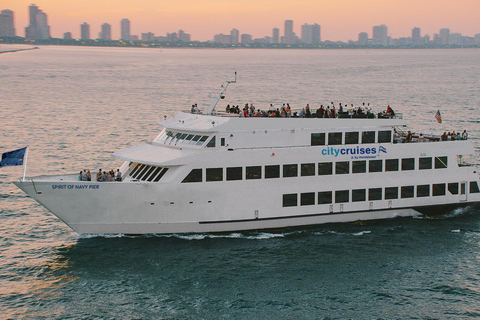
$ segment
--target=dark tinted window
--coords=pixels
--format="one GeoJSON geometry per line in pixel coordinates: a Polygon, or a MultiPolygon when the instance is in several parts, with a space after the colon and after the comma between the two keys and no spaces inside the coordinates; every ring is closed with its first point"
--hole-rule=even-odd
{"type": "Polygon", "coordinates": [[[365,201],[366,199],[366,190],[364,189],[354,189],[356,190],[352,190],[352,201],[354,202],[358,202],[365,201]]]}
{"type": "Polygon", "coordinates": [[[160,167],[156,167],[155,171],[147,178],[146,177],[146,181],[147,181],[151,182],[158,174],[162,168],[160,167]]]}
{"type": "Polygon", "coordinates": [[[184,179],[182,182],[182,183],[195,182],[202,182],[202,169],[193,169],[184,179]]]}
{"type": "Polygon", "coordinates": [[[283,207],[288,207],[297,206],[297,194],[284,194],[283,197],[283,207]]]}
{"type": "Polygon", "coordinates": [[[389,129],[388,131],[379,131],[378,134],[378,143],[387,143],[391,142],[392,133],[389,129]]]}
{"type": "Polygon", "coordinates": [[[243,178],[243,168],[241,167],[227,167],[226,176],[227,174],[226,179],[227,181],[242,180],[243,178]]]}
{"type": "Polygon", "coordinates": [[[418,185],[417,188],[417,197],[429,197],[430,195],[430,185],[418,185]]]}
{"type": "Polygon", "coordinates": [[[358,144],[359,142],[359,133],[357,132],[346,132],[345,135],[345,144],[358,144]]]}
{"type": "Polygon", "coordinates": [[[280,166],[278,165],[266,165],[265,168],[265,177],[266,179],[273,178],[279,178],[280,176],[280,166]]]}
{"type": "Polygon", "coordinates": [[[446,185],[444,184],[433,184],[433,186],[432,190],[433,196],[444,196],[446,193],[446,185]]]}
{"type": "Polygon", "coordinates": [[[298,165],[296,164],[286,164],[288,165],[283,165],[283,177],[297,177],[298,175],[298,165]]]}
{"type": "Polygon", "coordinates": [[[332,132],[328,134],[328,145],[341,145],[342,143],[342,133],[340,132],[332,132]]]}
{"type": "Polygon", "coordinates": [[[211,138],[206,147],[209,148],[215,147],[216,145],[216,140],[215,136],[211,138]]]}
{"type": "Polygon", "coordinates": [[[196,145],[203,145],[203,144],[208,138],[208,136],[202,136],[198,142],[197,141],[196,145]]]}
{"type": "Polygon", "coordinates": [[[452,194],[458,194],[459,192],[459,190],[458,183],[449,183],[448,186],[448,191],[452,194]]]}
{"type": "Polygon", "coordinates": [[[246,167],[246,178],[247,180],[252,179],[261,179],[261,166],[252,166],[250,167],[246,167]]]}
{"type": "Polygon", "coordinates": [[[398,171],[399,167],[399,160],[397,159],[388,159],[386,160],[385,161],[385,171],[398,171]]]}
{"type": "Polygon", "coordinates": [[[445,156],[441,156],[443,157],[435,157],[435,169],[447,168],[448,163],[447,161],[447,157],[445,156]]]}
{"type": "Polygon", "coordinates": [[[367,132],[362,132],[362,143],[365,144],[371,143],[375,143],[375,131],[365,131],[367,132]]]}
{"type": "Polygon", "coordinates": [[[314,176],[315,174],[315,164],[313,163],[309,163],[307,164],[301,164],[301,176],[314,176]]]}
{"type": "Polygon", "coordinates": [[[349,162],[336,162],[335,166],[336,166],[335,174],[348,174],[349,172],[349,162]]]}
{"type": "Polygon", "coordinates": [[[405,186],[401,187],[401,198],[413,198],[414,196],[414,186],[405,186]]]}
{"type": "Polygon", "coordinates": [[[432,158],[430,157],[421,157],[423,158],[419,158],[419,169],[421,170],[428,169],[432,169],[432,158]]]}
{"type": "Polygon", "coordinates": [[[382,200],[382,189],[380,188],[371,188],[373,189],[369,189],[369,201],[382,200]]]}
{"type": "Polygon", "coordinates": [[[221,138],[221,146],[225,146],[225,138],[221,138]]]}
{"type": "Polygon", "coordinates": [[[335,203],[342,203],[349,202],[349,190],[338,190],[340,191],[335,191],[335,203]]]}
{"type": "Polygon", "coordinates": [[[385,189],[385,198],[386,200],[391,199],[398,199],[398,187],[388,187],[386,188],[385,189]]]}
{"type": "Polygon", "coordinates": [[[471,181],[470,184],[470,193],[479,193],[480,191],[478,185],[479,184],[475,181],[471,181]]]}
{"type": "Polygon", "coordinates": [[[403,171],[410,170],[414,170],[415,168],[415,164],[414,166],[415,160],[414,158],[405,158],[403,159],[402,160],[402,169],[403,171]]]}
{"type": "Polygon", "coordinates": [[[311,145],[314,146],[321,145],[325,145],[325,133],[312,133],[311,136],[311,145]]]}
{"type": "Polygon", "coordinates": [[[381,172],[383,171],[382,160],[370,160],[369,163],[369,171],[370,173],[375,172],[381,172]]]}
{"type": "Polygon", "coordinates": [[[218,181],[223,181],[223,168],[207,168],[206,171],[206,180],[207,182],[218,181]]]}
{"type": "Polygon", "coordinates": [[[352,164],[352,173],[365,173],[366,171],[366,161],[353,161],[352,164]]]}
{"type": "Polygon", "coordinates": [[[332,191],[327,191],[323,192],[318,192],[318,204],[328,204],[332,203],[332,191]]]}
{"type": "Polygon", "coordinates": [[[314,205],[315,203],[315,193],[313,192],[309,193],[301,193],[301,206],[314,205]]]}
{"type": "Polygon", "coordinates": [[[333,172],[333,166],[331,162],[326,162],[328,163],[318,163],[318,175],[331,175],[333,172]]]}
{"type": "MultiPolygon", "coordinates": [[[[165,174],[168,170],[168,168],[163,168],[163,169],[156,177],[153,181],[154,182],[158,182],[165,174]]],[[[201,178],[200,179],[201,181],[201,178]]]]}

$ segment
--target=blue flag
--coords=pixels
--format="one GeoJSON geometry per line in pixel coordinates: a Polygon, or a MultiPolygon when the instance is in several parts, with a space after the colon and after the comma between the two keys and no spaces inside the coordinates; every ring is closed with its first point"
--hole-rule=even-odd
{"type": "Polygon", "coordinates": [[[24,148],[8,152],[6,152],[2,154],[2,158],[0,162],[0,167],[7,166],[14,166],[23,165],[25,153],[26,153],[27,147],[24,147],[24,148]]]}

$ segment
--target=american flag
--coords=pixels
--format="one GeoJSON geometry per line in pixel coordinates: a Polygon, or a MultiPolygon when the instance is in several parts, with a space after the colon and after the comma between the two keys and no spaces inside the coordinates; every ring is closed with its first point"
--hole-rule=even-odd
{"type": "Polygon", "coordinates": [[[442,121],[441,114],[439,110],[438,109],[435,115],[435,119],[439,122],[437,123],[442,123],[442,121]]]}

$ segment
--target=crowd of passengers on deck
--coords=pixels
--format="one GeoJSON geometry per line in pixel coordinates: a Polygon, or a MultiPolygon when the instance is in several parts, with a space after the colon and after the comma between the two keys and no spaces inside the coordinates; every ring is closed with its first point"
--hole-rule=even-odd
{"type": "MultiPolygon", "coordinates": [[[[243,108],[233,105],[227,105],[225,109],[226,113],[239,115],[239,117],[264,117],[287,118],[373,118],[375,117],[369,102],[356,107],[352,104],[351,105],[339,103],[337,107],[332,101],[331,104],[327,106],[321,105],[316,110],[308,104],[299,111],[293,111],[288,102],[279,107],[275,107],[272,103],[267,110],[257,109],[252,103],[250,104],[246,103],[243,108]]],[[[385,118],[390,118],[395,116],[395,111],[388,105],[385,111],[378,113],[378,117],[385,118]]],[[[199,113],[201,112],[195,103],[191,108],[191,113],[199,113]]]]}
{"type": "MultiPolygon", "coordinates": [[[[96,175],[96,181],[99,182],[122,181],[122,176],[120,171],[118,168],[116,174],[113,169],[107,172],[106,171],[102,171],[100,168],[96,175]]],[[[90,170],[84,170],[79,172],[78,181],[91,181],[92,179],[91,175],[90,170]]]]}
{"type": "Polygon", "coordinates": [[[395,131],[394,141],[397,143],[425,142],[442,141],[447,141],[468,140],[468,133],[464,129],[463,133],[452,131],[454,132],[444,132],[440,137],[433,135],[425,135],[421,133],[412,133],[411,131],[405,132],[400,133],[400,132],[395,131]]]}

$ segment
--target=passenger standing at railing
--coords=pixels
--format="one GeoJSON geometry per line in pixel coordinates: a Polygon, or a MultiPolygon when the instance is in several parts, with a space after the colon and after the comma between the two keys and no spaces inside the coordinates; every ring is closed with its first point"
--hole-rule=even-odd
{"type": "Polygon", "coordinates": [[[91,174],[90,170],[87,170],[87,181],[91,181],[91,174]]]}
{"type": "Polygon", "coordinates": [[[465,129],[462,134],[462,140],[467,140],[468,138],[468,134],[465,129]]]}
{"type": "Polygon", "coordinates": [[[410,143],[412,140],[412,135],[410,129],[407,133],[406,140],[407,143],[410,143]]]}
{"type": "Polygon", "coordinates": [[[102,178],[102,169],[99,169],[99,171],[96,176],[97,181],[100,182],[102,178]]]}
{"type": "Polygon", "coordinates": [[[78,178],[78,181],[82,181],[82,173],[84,172],[80,171],[78,178]]]}

